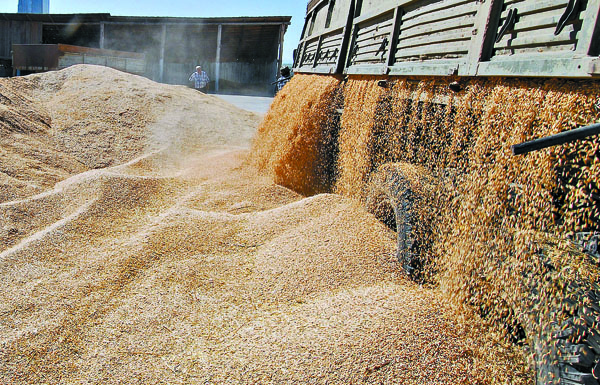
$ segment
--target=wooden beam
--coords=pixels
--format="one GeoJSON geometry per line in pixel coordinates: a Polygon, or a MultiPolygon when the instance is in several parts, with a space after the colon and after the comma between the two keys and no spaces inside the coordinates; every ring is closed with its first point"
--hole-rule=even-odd
{"type": "Polygon", "coordinates": [[[323,36],[325,35],[320,35],[318,39],[318,42],[317,47],[315,53],[315,57],[313,61],[312,66],[313,68],[316,67],[320,56],[320,52],[323,40],[323,36]]]}
{"type": "Polygon", "coordinates": [[[566,57],[557,58],[542,54],[538,55],[528,55],[514,55],[510,57],[481,63],[478,68],[477,76],[506,76],[545,77],[578,78],[591,78],[594,74],[589,72],[593,69],[594,57],[584,57],[580,58],[566,57]]]}
{"type": "Polygon", "coordinates": [[[597,55],[598,43],[596,43],[600,33],[600,0],[589,0],[585,11],[585,15],[580,33],[577,49],[576,53],[588,55],[597,55]]]}
{"type": "Polygon", "coordinates": [[[335,72],[339,74],[343,74],[345,65],[347,53],[353,30],[353,24],[355,9],[355,0],[350,1],[350,8],[347,15],[346,24],[342,32],[343,36],[339,52],[336,61],[335,68],[335,72]]]}
{"type": "Polygon", "coordinates": [[[217,40],[216,62],[215,65],[215,92],[219,93],[219,88],[220,68],[220,59],[221,55],[222,39],[222,25],[220,24],[218,25],[217,40]]]}
{"type": "Polygon", "coordinates": [[[100,36],[99,47],[100,49],[104,49],[105,47],[105,27],[104,23],[100,23],[100,36]]]}
{"type": "Polygon", "coordinates": [[[166,24],[163,24],[162,26],[161,47],[160,51],[159,68],[159,82],[163,82],[164,80],[164,60],[165,56],[166,38],[166,24]]]}
{"type": "Polygon", "coordinates": [[[473,32],[473,36],[467,57],[467,63],[466,68],[459,67],[459,75],[463,75],[473,76],[477,73],[477,69],[480,62],[489,60],[493,50],[494,43],[500,20],[499,16],[503,1],[499,0],[490,0],[481,4],[476,16],[473,32]]]}
{"type": "Polygon", "coordinates": [[[280,69],[282,68],[283,62],[283,60],[284,38],[286,30],[286,26],[282,24],[280,28],[279,47],[278,59],[277,68],[277,76],[281,75],[280,74],[280,69]]]}
{"type": "Polygon", "coordinates": [[[400,27],[402,22],[403,9],[397,6],[394,11],[393,24],[393,28],[390,41],[389,42],[388,50],[386,60],[388,66],[393,66],[395,59],[396,48],[397,48],[400,31],[400,27]]]}

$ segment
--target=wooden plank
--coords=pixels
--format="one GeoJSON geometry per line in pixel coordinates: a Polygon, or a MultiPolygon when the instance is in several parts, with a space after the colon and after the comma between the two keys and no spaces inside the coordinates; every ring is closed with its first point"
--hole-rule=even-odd
{"type": "Polygon", "coordinates": [[[301,52],[298,52],[297,55],[299,55],[298,60],[298,66],[299,68],[303,67],[303,66],[305,62],[304,57],[305,59],[306,49],[308,44],[304,42],[302,46],[302,48],[301,52]]]}
{"type": "Polygon", "coordinates": [[[471,30],[465,31],[464,30],[453,33],[442,32],[440,33],[434,33],[420,37],[416,37],[408,39],[403,39],[399,41],[396,47],[400,49],[418,46],[422,46],[436,44],[443,44],[447,42],[461,41],[470,40],[473,35],[471,30]]]}
{"type": "Polygon", "coordinates": [[[322,48],[325,49],[332,49],[339,48],[340,45],[342,41],[340,40],[338,41],[331,41],[323,42],[322,44],[322,48]]]}
{"type": "Polygon", "coordinates": [[[354,60],[352,63],[353,66],[360,65],[368,64],[377,65],[386,65],[385,59],[381,60],[365,58],[361,60],[354,60]]]}
{"type": "Polygon", "coordinates": [[[312,68],[303,69],[302,72],[303,73],[325,74],[331,74],[335,73],[335,66],[331,65],[319,65],[319,66],[312,68]]]}
{"type": "Polygon", "coordinates": [[[443,20],[432,22],[417,24],[407,28],[403,25],[401,26],[400,33],[403,36],[414,36],[432,32],[456,29],[466,27],[473,27],[476,18],[472,15],[467,16],[463,16],[450,18],[443,20]]]}
{"type": "Polygon", "coordinates": [[[468,8],[464,7],[461,9],[452,10],[452,13],[436,13],[428,14],[418,18],[413,18],[412,20],[404,21],[402,25],[402,30],[407,30],[418,26],[441,22],[445,21],[449,21],[455,19],[465,19],[467,20],[475,18],[477,12],[477,8],[471,5],[468,8]]]}
{"type": "Polygon", "coordinates": [[[380,64],[366,65],[357,65],[351,66],[345,69],[344,73],[350,75],[356,74],[363,75],[382,75],[387,74],[388,68],[386,64],[380,64]]]}
{"type": "Polygon", "coordinates": [[[582,28],[579,36],[579,40],[576,53],[590,55],[598,55],[598,41],[600,38],[600,0],[588,0],[587,7],[583,19],[582,28]]]}
{"type": "Polygon", "coordinates": [[[301,42],[300,42],[296,49],[293,66],[294,70],[295,68],[299,68],[301,64],[302,55],[304,51],[304,44],[301,42]]]}
{"type": "Polygon", "coordinates": [[[562,10],[567,6],[569,0],[535,0],[518,4],[513,7],[509,7],[504,11],[502,13],[502,17],[505,18],[508,12],[512,8],[518,8],[518,16],[523,16],[532,13],[540,13],[547,10],[557,10],[558,13],[562,14],[562,10]]]}
{"type": "Polygon", "coordinates": [[[311,66],[311,62],[306,60],[306,55],[316,53],[317,48],[318,44],[318,39],[316,40],[312,40],[306,43],[305,42],[304,50],[300,59],[300,67],[307,65],[311,66]]]}
{"type": "Polygon", "coordinates": [[[466,64],[464,61],[455,59],[449,60],[439,59],[441,60],[432,60],[425,62],[407,62],[397,63],[389,69],[389,75],[404,75],[427,76],[446,76],[455,75],[459,70],[461,66],[466,64]]]}
{"type": "Polygon", "coordinates": [[[572,47],[567,45],[560,45],[556,46],[548,46],[541,48],[536,49],[531,47],[518,48],[506,49],[500,49],[495,51],[493,56],[491,60],[495,60],[495,58],[503,58],[510,57],[518,55],[535,54],[542,53],[548,57],[554,58],[558,55],[565,53],[572,57],[573,53],[572,47]]]}
{"type": "Polygon", "coordinates": [[[166,36],[167,32],[166,28],[166,24],[162,24],[161,39],[160,53],[159,66],[159,82],[163,82],[164,78],[164,62],[165,56],[166,36]]]}
{"type": "Polygon", "coordinates": [[[354,24],[362,24],[371,22],[375,19],[386,16],[393,19],[393,12],[391,11],[392,7],[384,8],[386,7],[380,7],[382,8],[370,9],[369,14],[363,14],[353,20],[354,24]]]}
{"type": "Polygon", "coordinates": [[[345,59],[345,67],[349,67],[350,66],[353,59],[352,50],[353,52],[353,47],[355,47],[357,35],[358,33],[358,28],[355,24],[352,28],[351,33],[351,37],[347,52],[347,56],[345,59]]]}
{"type": "MultiPolygon", "coordinates": [[[[215,92],[219,92],[220,80],[221,59],[222,39],[222,25],[219,24],[217,34],[217,44],[215,64],[215,92]]],[[[281,60],[281,50],[280,50],[278,59],[281,60]]],[[[278,70],[279,72],[279,67],[278,70]]]]}
{"type": "Polygon", "coordinates": [[[371,55],[375,57],[380,57],[383,51],[379,50],[379,45],[376,46],[370,46],[366,49],[361,49],[357,56],[358,57],[360,57],[366,55],[371,55]],[[380,53],[377,55],[378,51],[380,53]]]}
{"type": "Polygon", "coordinates": [[[362,47],[366,45],[378,44],[380,45],[383,40],[391,35],[391,30],[377,35],[371,36],[367,36],[359,35],[356,40],[359,47],[362,47]],[[368,43],[371,42],[373,43],[368,43]]]}
{"type": "Polygon", "coordinates": [[[337,47],[339,50],[339,43],[337,44],[324,44],[326,43],[322,44],[321,51],[328,51],[326,50],[334,51],[337,47]]]}
{"type": "Polygon", "coordinates": [[[10,57],[10,49],[11,43],[9,38],[10,22],[8,21],[0,21],[0,57],[6,58],[10,57]]]}
{"type": "Polygon", "coordinates": [[[384,28],[381,28],[377,30],[367,31],[365,31],[359,28],[358,32],[357,37],[360,41],[365,39],[366,38],[371,38],[375,37],[388,35],[392,32],[393,28],[392,23],[384,28]]]}
{"type": "Polygon", "coordinates": [[[100,32],[99,43],[99,47],[100,49],[104,49],[105,47],[105,24],[102,22],[100,25],[100,32]]]}
{"type": "Polygon", "coordinates": [[[391,41],[389,42],[389,46],[386,55],[386,62],[390,67],[395,61],[395,54],[396,50],[392,47],[397,47],[400,33],[400,26],[402,21],[403,11],[399,6],[394,9],[393,26],[394,24],[393,30],[391,34],[391,41]]]}
{"type": "Polygon", "coordinates": [[[393,20],[391,19],[385,19],[387,20],[382,20],[378,23],[373,24],[369,25],[358,24],[359,30],[359,34],[362,34],[375,32],[381,29],[392,29],[393,25],[393,20]]]}
{"type": "Polygon", "coordinates": [[[474,23],[473,36],[471,41],[466,60],[466,64],[459,69],[459,74],[467,76],[472,76],[476,74],[478,63],[483,60],[487,60],[492,55],[495,37],[499,26],[499,20],[498,13],[502,8],[502,0],[490,0],[481,4],[478,10],[474,23]]]}
{"type": "Polygon", "coordinates": [[[521,57],[512,57],[508,59],[480,63],[477,73],[478,76],[506,76],[529,77],[552,77],[575,78],[590,78],[591,76],[588,72],[594,58],[575,58],[571,57],[559,58],[552,58],[536,56],[528,54],[521,57]]]}
{"type": "MultiPolygon", "coordinates": [[[[363,54],[366,52],[371,52],[383,51],[379,49],[381,48],[381,42],[376,42],[373,44],[366,44],[362,46],[359,46],[358,50],[358,54],[363,54]]],[[[387,50],[391,49],[389,45],[386,49],[387,50]]]]}
{"type": "Polygon", "coordinates": [[[354,36],[353,21],[355,9],[355,0],[350,0],[350,7],[349,11],[347,15],[346,25],[344,29],[342,42],[338,56],[336,66],[336,73],[343,73],[344,66],[347,61],[348,52],[350,43],[353,36],[354,36]]]}
{"type": "Polygon", "coordinates": [[[341,30],[340,33],[334,34],[329,34],[324,36],[324,42],[341,42],[343,39],[343,30],[341,30]]]}
{"type": "Polygon", "coordinates": [[[404,18],[403,18],[405,22],[425,15],[436,14],[440,12],[445,11],[452,10],[453,14],[454,10],[463,6],[471,6],[476,8],[476,3],[472,0],[448,0],[446,1],[439,1],[426,6],[410,9],[413,7],[407,6],[404,8],[406,13],[404,18]]]}
{"type": "Polygon", "coordinates": [[[466,55],[468,52],[468,44],[460,43],[451,43],[442,45],[424,46],[413,49],[409,49],[399,50],[396,53],[396,60],[410,57],[416,57],[437,54],[441,55],[453,53],[457,54],[466,55]]]}
{"type": "Polygon", "coordinates": [[[576,40],[571,37],[573,31],[569,29],[566,29],[558,35],[554,35],[553,31],[541,30],[534,34],[529,34],[522,36],[517,35],[515,39],[510,36],[505,36],[500,42],[495,45],[495,49],[512,48],[531,46],[567,45],[572,46],[576,45],[576,40]]]}
{"type": "Polygon", "coordinates": [[[392,23],[384,28],[377,29],[377,30],[367,31],[361,30],[360,27],[357,35],[357,39],[360,41],[358,42],[371,38],[382,37],[388,35],[392,32],[393,28],[393,27],[392,23]]]}
{"type": "Polygon", "coordinates": [[[313,62],[313,67],[316,67],[319,57],[319,53],[321,48],[322,39],[322,35],[321,35],[318,40],[318,42],[315,55],[313,62]]]}
{"type": "Polygon", "coordinates": [[[330,39],[324,39],[323,44],[325,44],[329,46],[339,46],[343,40],[342,37],[338,37],[340,38],[330,39]]]}
{"type": "Polygon", "coordinates": [[[561,15],[554,15],[552,16],[546,16],[533,18],[533,17],[528,18],[524,18],[518,22],[515,26],[514,31],[518,33],[519,32],[537,29],[548,28],[550,27],[555,28],[559,20],[561,15]]]}
{"type": "Polygon", "coordinates": [[[355,58],[352,62],[353,65],[357,65],[355,64],[363,62],[374,63],[386,63],[385,58],[380,55],[376,56],[375,57],[373,53],[369,55],[362,55],[358,57],[355,58]]]}

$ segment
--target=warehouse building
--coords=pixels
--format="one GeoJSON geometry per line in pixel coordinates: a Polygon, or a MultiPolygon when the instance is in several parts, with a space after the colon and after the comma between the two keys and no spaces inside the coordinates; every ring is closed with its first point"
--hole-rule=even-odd
{"type": "MultiPolygon", "coordinates": [[[[210,92],[268,95],[273,93],[272,84],[282,63],[284,35],[291,20],[290,16],[215,18],[146,17],[112,16],[108,14],[40,14],[0,13],[0,76],[11,76],[18,70],[13,67],[13,45],[65,45],[94,48],[96,53],[105,50],[143,54],[145,62],[144,76],[163,83],[188,85],[188,79],[196,65],[201,65],[211,78],[210,92]]],[[[29,47],[28,54],[37,47],[29,47]]]]}

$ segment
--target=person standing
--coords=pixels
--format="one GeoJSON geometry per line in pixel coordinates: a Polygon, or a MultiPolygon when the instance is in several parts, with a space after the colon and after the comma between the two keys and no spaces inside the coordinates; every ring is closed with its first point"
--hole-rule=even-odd
{"type": "Polygon", "coordinates": [[[207,93],[210,80],[208,76],[205,71],[203,71],[200,65],[196,67],[196,72],[192,73],[190,77],[189,76],[189,81],[194,81],[195,89],[204,93],[207,93]]]}
{"type": "Polygon", "coordinates": [[[291,72],[290,68],[287,66],[283,68],[282,68],[280,72],[281,76],[277,79],[276,84],[276,93],[280,91],[289,81],[291,78],[291,72]]]}

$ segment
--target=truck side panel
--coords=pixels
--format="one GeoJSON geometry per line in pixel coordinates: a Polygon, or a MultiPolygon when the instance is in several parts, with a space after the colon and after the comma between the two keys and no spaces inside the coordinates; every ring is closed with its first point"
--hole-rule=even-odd
{"type": "Polygon", "coordinates": [[[323,0],[311,3],[307,11],[307,27],[300,43],[300,57],[295,66],[295,72],[364,74],[494,76],[524,76],[588,78],[600,75],[598,53],[600,0],[577,1],[569,0],[491,0],[483,1],[461,0],[323,0]]]}

